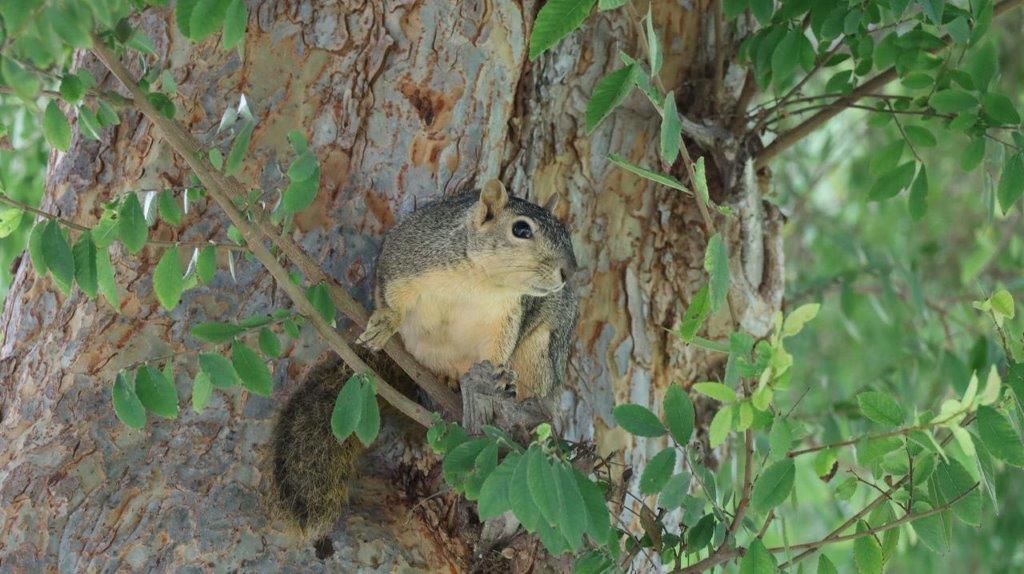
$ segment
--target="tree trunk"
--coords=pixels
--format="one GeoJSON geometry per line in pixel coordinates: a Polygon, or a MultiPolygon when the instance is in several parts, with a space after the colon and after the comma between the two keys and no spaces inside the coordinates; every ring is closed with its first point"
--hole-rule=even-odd
{"type": "MultiPolygon", "coordinates": [[[[243,58],[220,50],[215,39],[192,45],[178,33],[169,9],[148,9],[139,20],[178,83],[178,117],[202,141],[215,145],[220,115],[244,93],[259,120],[241,179],[265,190],[281,189],[291,153],[285,134],[296,128],[306,134],[323,167],[318,200],[295,219],[295,237],[332,273],[367,303],[370,274],[382,233],[422,202],[501,176],[513,193],[541,203],[557,193],[556,214],[568,221],[581,268],[581,319],[562,406],[569,414],[569,437],[594,440],[602,454],[626,448],[629,465],[639,465],[664,445],[650,438],[634,446],[611,418],[613,405],[630,400],[658,411],[667,385],[705,379],[721,369],[721,358],[681,343],[669,332],[704,279],[703,254],[709,235],[691,196],[638,179],[605,160],[613,152],[643,165],[657,166],[658,116],[639,94],[588,136],[582,118],[592,87],[602,75],[620,66],[618,51],[640,55],[636,28],[621,10],[593,15],[583,28],[532,64],[525,55],[537,3],[528,0],[340,2],[249,1],[250,17],[243,58]]],[[[64,297],[50,279],[37,277],[23,257],[2,316],[0,459],[0,571],[330,570],[465,569],[472,549],[440,507],[423,504],[425,477],[431,476],[417,442],[390,431],[382,435],[350,508],[331,535],[337,552],[325,561],[271,523],[260,501],[264,470],[261,463],[275,412],[303,373],[325,353],[312,329],[275,364],[275,392],[269,399],[238,391],[219,392],[201,415],[187,407],[194,361],[187,353],[175,361],[182,411],[177,421],[151,418],[141,432],[119,424],[110,405],[110,387],[118,370],[145,360],[198,348],[187,329],[199,321],[238,319],[288,304],[257,261],[236,260],[236,282],[223,265],[212,285],[190,290],[172,314],[158,308],[150,278],[161,251],[150,246],[134,257],[117,244],[111,250],[122,300],[119,312],[78,292],[64,297]]],[[[189,171],[148,122],[129,109],[99,143],[76,137],[69,152],[52,156],[42,208],[87,225],[95,224],[103,201],[136,190],[188,185],[189,171]]],[[[713,150],[699,138],[685,140],[693,155],[708,155],[713,198],[734,207],[738,217],[715,219],[731,248],[734,316],[749,331],[764,333],[782,298],[779,218],[763,206],[741,147],[727,137],[713,150]]],[[[719,103],[711,101],[717,64],[711,0],[657,4],[654,17],[669,56],[661,80],[677,93],[682,112],[726,126],[741,80],[728,73],[719,103]]],[[[152,234],[163,240],[225,239],[227,220],[212,202],[198,201],[179,230],[159,223],[152,234]]],[[[707,337],[723,337],[732,328],[729,313],[720,313],[707,327],[707,337]]],[[[117,87],[90,55],[79,61],[111,89],[117,87]]],[[[725,69],[736,46],[725,38],[725,69]]],[[[143,69],[135,56],[126,60],[137,74],[143,69]]]]}

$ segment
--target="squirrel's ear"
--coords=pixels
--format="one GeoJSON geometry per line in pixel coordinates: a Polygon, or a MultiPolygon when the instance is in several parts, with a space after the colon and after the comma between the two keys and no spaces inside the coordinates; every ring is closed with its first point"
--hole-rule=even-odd
{"type": "Polygon", "coordinates": [[[559,196],[557,192],[551,195],[547,200],[543,206],[544,209],[550,212],[553,212],[559,201],[559,196]]]}
{"type": "Polygon", "coordinates": [[[474,221],[478,227],[496,218],[500,212],[504,209],[508,201],[508,194],[503,184],[500,180],[494,179],[485,183],[480,193],[479,201],[476,208],[474,221]]]}

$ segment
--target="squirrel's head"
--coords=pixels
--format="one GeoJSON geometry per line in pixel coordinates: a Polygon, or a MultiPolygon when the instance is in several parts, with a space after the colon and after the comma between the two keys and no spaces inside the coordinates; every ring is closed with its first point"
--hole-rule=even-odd
{"type": "Polygon", "coordinates": [[[470,211],[469,233],[467,251],[469,260],[487,272],[491,278],[503,286],[519,291],[526,295],[541,297],[560,291],[576,269],[576,261],[567,229],[548,209],[521,199],[509,196],[501,181],[493,180],[483,186],[478,200],[470,211]]]}

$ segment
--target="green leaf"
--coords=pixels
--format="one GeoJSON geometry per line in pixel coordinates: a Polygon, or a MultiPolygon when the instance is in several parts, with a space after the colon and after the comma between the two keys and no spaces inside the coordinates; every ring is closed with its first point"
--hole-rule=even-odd
{"type": "Polygon", "coordinates": [[[935,147],[938,143],[936,138],[930,130],[922,126],[912,125],[908,125],[903,128],[907,138],[911,144],[919,148],[926,148],[935,147]]]}
{"type": "Polygon", "coordinates": [[[916,169],[916,165],[914,161],[908,161],[892,169],[879,177],[870,190],[868,198],[872,201],[879,201],[891,198],[898,194],[911,183],[914,177],[916,169]]]}
{"type": "Polygon", "coordinates": [[[663,109],[663,117],[660,128],[660,152],[662,160],[669,165],[673,164],[679,153],[680,148],[682,124],[679,116],[675,99],[674,92],[670,91],[665,97],[663,109]]]}
{"type": "Polygon", "coordinates": [[[675,441],[681,446],[685,446],[689,441],[694,429],[695,419],[695,411],[692,403],[686,391],[679,385],[673,384],[667,389],[664,400],[664,416],[665,424],[675,441]]]}
{"type": "Polygon", "coordinates": [[[777,563],[773,555],[768,551],[760,538],[756,538],[749,546],[746,553],[740,563],[740,574],[773,574],[776,570],[777,563]]]}
{"type": "Polygon", "coordinates": [[[164,116],[170,119],[173,119],[176,113],[176,108],[174,104],[167,95],[157,92],[151,92],[147,94],[146,99],[164,116]]]}
{"type": "Polygon", "coordinates": [[[122,199],[118,212],[118,232],[122,242],[130,253],[138,253],[145,244],[148,238],[148,226],[140,203],[136,194],[130,193],[122,199]]]}
{"type": "Polygon", "coordinates": [[[801,331],[806,323],[814,319],[820,309],[820,304],[816,303],[809,303],[800,306],[789,314],[785,319],[782,330],[782,336],[787,337],[796,335],[801,331]]]}
{"type": "Polygon", "coordinates": [[[83,104],[77,108],[77,123],[80,133],[93,140],[99,140],[102,129],[94,112],[83,104]]]}
{"type": "Polygon", "coordinates": [[[320,316],[329,324],[334,324],[335,320],[336,309],[330,295],[328,286],[323,283],[319,283],[308,288],[306,292],[307,297],[320,316]]]}
{"type": "Polygon", "coordinates": [[[135,391],[142,405],[150,412],[167,419],[176,419],[178,414],[178,397],[177,390],[172,380],[164,376],[164,374],[148,365],[144,365],[137,372],[135,384],[135,391]]]}
{"type": "Polygon", "coordinates": [[[994,408],[987,406],[980,406],[977,411],[977,426],[980,437],[992,456],[1018,467],[1024,467],[1024,446],[1019,435],[1014,429],[1009,419],[994,408]]]}
{"type": "Polygon", "coordinates": [[[0,76],[2,76],[5,84],[7,84],[16,95],[26,100],[31,100],[35,98],[38,92],[40,84],[37,76],[33,73],[24,69],[20,63],[7,56],[0,56],[0,76]]]}
{"type": "Polygon", "coordinates": [[[70,124],[58,105],[55,100],[50,100],[46,107],[43,117],[42,124],[43,133],[47,141],[55,148],[62,151],[66,151],[70,147],[71,131],[70,124]]]}
{"type": "Polygon", "coordinates": [[[208,152],[208,158],[211,164],[215,169],[219,171],[223,169],[224,160],[222,155],[219,149],[215,148],[211,148],[208,152]]]}
{"type": "Polygon", "coordinates": [[[709,283],[710,287],[709,296],[710,307],[712,313],[717,312],[726,302],[729,289],[729,258],[726,245],[720,233],[716,233],[709,241],[705,253],[704,266],[709,275],[709,283]]]}
{"type": "Polygon", "coordinates": [[[999,289],[989,298],[989,302],[993,311],[997,314],[1012,319],[1015,315],[1014,301],[1012,296],[1006,289],[999,289]]]}
{"type": "Polygon", "coordinates": [[[63,75],[59,89],[62,98],[69,103],[74,104],[81,100],[84,94],[85,90],[83,83],[77,75],[71,73],[63,75]]]}
{"type": "Polygon", "coordinates": [[[658,505],[667,510],[671,510],[681,506],[687,495],[690,483],[690,475],[681,473],[672,476],[661,490],[658,500],[658,505]]]}
{"type": "Polygon", "coordinates": [[[197,413],[201,413],[207,404],[212,393],[212,385],[210,377],[206,372],[198,372],[193,382],[192,399],[193,410],[197,413]]]}
{"type": "Polygon", "coordinates": [[[714,416],[708,428],[709,438],[709,443],[712,448],[716,447],[724,442],[732,428],[733,414],[733,407],[728,405],[720,408],[714,416]]]}
{"type": "Polygon", "coordinates": [[[631,64],[608,74],[599,80],[592,93],[586,109],[586,127],[588,132],[592,132],[632,91],[634,84],[634,75],[638,73],[636,64],[631,64]]]}
{"type": "Polygon", "coordinates": [[[885,393],[874,391],[860,393],[857,397],[859,406],[864,416],[873,421],[884,425],[893,426],[898,426],[903,423],[905,416],[903,409],[892,397],[885,393]]]}
{"type": "Polygon", "coordinates": [[[710,313],[709,286],[706,282],[697,292],[691,300],[682,318],[678,332],[681,339],[687,342],[691,342],[710,313]]]}
{"type": "Polygon", "coordinates": [[[707,546],[711,541],[713,537],[715,529],[715,515],[710,513],[705,515],[691,528],[686,532],[686,549],[688,553],[698,552],[707,546]]]}
{"type": "Polygon", "coordinates": [[[229,0],[197,0],[191,12],[189,28],[189,37],[198,43],[213,33],[222,26],[228,6],[229,0]]]}
{"type": "Polygon", "coordinates": [[[220,355],[211,353],[201,353],[198,357],[198,361],[202,372],[207,374],[212,385],[217,388],[229,388],[239,384],[240,381],[233,365],[228,359],[220,355]]]}
{"type": "Polygon", "coordinates": [[[113,269],[107,248],[97,250],[96,257],[96,268],[98,289],[116,311],[120,311],[120,301],[113,269]]]}
{"type": "Polygon", "coordinates": [[[362,400],[362,411],[357,425],[355,429],[355,433],[357,437],[365,446],[369,446],[378,436],[380,429],[380,415],[378,402],[376,396],[376,384],[371,375],[365,374],[362,378],[361,388],[362,400]]]}
{"type": "Polygon", "coordinates": [[[318,165],[316,156],[309,150],[298,156],[290,165],[287,171],[288,177],[292,180],[301,181],[310,178],[317,169],[318,165]]]}
{"type": "Polygon", "coordinates": [[[181,224],[182,218],[182,213],[172,192],[167,189],[163,189],[158,196],[158,209],[160,217],[169,224],[177,226],[181,224]]]}
{"type": "MultiPolygon", "coordinates": [[[[940,463],[934,474],[936,482],[939,503],[944,504],[955,499],[963,493],[974,486],[975,480],[957,459],[950,458],[940,463]]],[[[952,511],[961,521],[974,526],[979,526],[981,522],[982,500],[980,492],[976,488],[952,506],[952,511]]]]}
{"type": "Polygon", "coordinates": [[[116,205],[111,206],[105,206],[102,213],[99,221],[93,227],[91,231],[94,243],[98,249],[105,250],[118,238],[119,230],[116,209],[116,205]]]}
{"type": "Polygon", "coordinates": [[[997,191],[1000,206],[1004,213],[1008,213],[1024,191],[1024,153],[1018,153],[1010,155],[1008,152],[998,186],[997,191]]]}
{"type": "Polygon", "coordinates": [[[509,485],[520,456],[514,453],[507,455],[498,467],[488,475],[481,487],[478,498],[478,514],[481,522],[500,515],[511,508],[511,504],[509,500],[509,485]]]}
{"type": "Polygon", "coordinates": [[[929,104],[936,112],[947,114],[951,114],[974,108],[978,103],[974,96],[963,90],[953,88],[937,91],[929,98],[929,104]]]}
{"type": "Polygon", "coordinates": [[[48,269],[46,265],[45,256],[43,248],[43,237],[48,221],[40,221],[35,224],[30,233],[28,241],[28,248],[30,259],[37,275],[41,277],[47,273],[48,269]]]}
{"type": "Polygon", "coordinates": [[[235,339],[232,343],[232,363],[243,387],[258,395],[267,396],[271,395],[273,383],[271,371],[255,351],[235,339]]]}
{"type": "Polygon", "coordinates": [[[145,408],[136,394],[134,385],[130,385],[122,373],[118,373],[114,384],[111,390],[113,407],[117,417],[122,423],[131,428],[140,429],[145,426],[146,418],[145,408]]]}
{"type": "Polygon", "coordinates": [[[661,451],[649,460],[640,478],[639,487],[642,494],[654,494],[661,491],[671,476],[676,462],[676,453],[674,447],[668,447],[661,451]]]}
{"type": "Polygon", "coordinates": [[[174,309],[179,303],[184,287],[181,264],[177,248],[172,246],[164,252],[153,272],[153,288],[156,296],[161,305],[169,311],[174,309]]]}
{"type": "Polygon", "coordinates": [[[196,264],[196,272],[200,281],[206,284],[210,283],[215,275],[217,263],[216,252],[216,247],[213,245],[206,245],[200,251],[196,264]]]}
{"type": "Polygon", "coordinates": [[[667,431],[658,418],[648,409],[642,405],[632,404],[623,404],[614,408],[613,415],[616,423],[628,432],[636,436],[651,437],[663,436],[667,431]]]}
{"type": "MultiPolygon", "coordinates": [[[[236,174],[240,169],[249,146],[254,126],[254,122],[246,122],[239,130],[232,143],[226,163],[225,174],[229,176],[236,174]]],[[[233,0],[233,1],[241,3],[241,0],[233,0]]]]}
{"type": "Polygon", "coordinates": [[[221,343],[232,340],[234,336],[245,331],[244,327],[235,324],[215,322],[208,322],[193,326],[190,332],[192,336],[204,342],[221,343]]]}
{"type": "Polygon", "coordinates": [[[818,561],[817,574],[839,574],[835,566],[831,560],[825,554],[821,554],[818,561]]]}
{"type": "Polygon", "coordinates": [[[713,382],[701,382],[693,385],[693,390],[712,398],[723,403],[731,403],[736,402],[738,398],[734,390],[721,383],[713,382]]]}
{"type": "Polygon", "coordinates": [[[748,0],[749,5],[751,12],[762,25],[767,25],[771,19],[774,8],[774,0],[748,0]]]}
{"type": "Polygon", "coordinates": [[[82,233],[72,250],[73,254],[75,270],[75,279],[81,289],[91,298],[95,298],[98,289],[97,268],[97,255],[96,248],[92,240],[90,232],[86,231],[82,233]]]}
{"type": "Polygon", "coordinates": [[[534,60],[543,52],[552,47],[569,34],[580,27],[593,8],[597,0],[549,0],[541,8],[537,15],[529,40],[529,59],[534,60]]]}
{"type": "Polygon", "coordinates": [[[364,402],[362,387],[362,379],[365,375],[357,374],[349,378],[337,395],[331,417],[331,427],[333,435],[340,441],[345,441],[356,429],[363,414],[364,402]]]}
{"type": "Polygon", "coordinates": [[[51,273],[59,288],[66,293],[70,291],[74,279],[75,269],[74,256],[61,227],[55,220],[49,220],[44,228],[42,237],[41,248],[46,267],[51,273]]]}
{"type": "Polygon", "coordinates": [[[602,11],[613,9],[620,7],[626,4],[630,0],[599,0],[599,9],[602,11]]]}
{"type": "Polygon", "coordinates": [[[800,52],[806,39],[800,29],[788,30],[776,47],[772,55],[771,64],[773,85],[782,85],[790,80],[800,64],[800,52]]]}
{"type": "Polygon", "coordinates": [[[724,0],[723,5],[723,11],[726,18],[730,20],[735,18],[745,10],[748,6],[750,0],[724,0]]]}
{"type": "Polygon", "coordinates": [[[909,89],[918,89],[916,90],[931,88],[934,83],[934,79],[929,74],[921,72],[915,72],[907,75],[900,80],[903,86],[909,89]]]}
{"type": "Polygon", "coordinates": [[[244,38],[248,17],[248,11],[244,0],[231,0],[226,10],[224,21],[224,27],[222,37],[222,50],[229,50],[240,44],[244,38]]]}
{"type": "Polygon", "coordinates": [[[278,358],[281,354],[282,350],[278,336],[269,329],[265,327],[260,330],[258,340],[260,349],[263,354],[272,358],[278,358]]]}
{"type": "Polygon", "coordinates": [[[540,447],[532,446],[525,456],[521,457],[513,472],[512,480],[509,487],[509,500],[513,513],[528,532],[536,532],[539,524],[542,520],[539,509],[533,499],[528,482],[528,472],[529,460],[533,453],[540,447]]]}
{"type": "Polygon", "coordinates": [[[990,92],[982,95],[982,105],[985,112],[990,117],[996,122],[1002,124],[1017,124],[1021,123],[1021,118],[1014,105],[1010,99],[1003,95],[990,92]]]}
{"type": "Polygon", "coordinates": [[[942,18],[945,6],[946,0],[918,0],[923,12],[932,22],[935,26],[941,26],[942,22],[942,18]]]}
{"type": "Polygon", "coordinates": [[[784,502],[792,490],[795,477],[795,465],[793,459],[786,458],[763,469],[754,485],[751,495],[751,505],[755,509],[764,513],[784,502]]]}
{"type": "MultiPolygon", "coordinates": [[[[854,563],[858,574],[881,574],[883,565],[882,549],[877,540],[873,536],[867,535],[858,538],[854,540],[854,563]]],[[[863,532],[869,528],[867,524],[863,521],[858,522],[857,532],[863,532]]]]}
{"type": "Polygon", "coordinates": [[[553,464],[552,468],[559,505],[557,525],[561,534],[566,538],[573,550],[577,550],[581,547],[583,540],[582,536],[588,530],[588,517],[583,498],[574,475],[574,470],[567,462],[559,461],[553,464]]]}
{"type": "Polygon", "coordinates": [[[918,220],[922,218],[926,212],[927,208],[928,181],[926,167],[922,164],[913,182],[908,198],[908,209],[910,214],[914,220],[918,220]]]}
{"type": "Polygon", "coordinates": [[[588,479],[578,471],[572,470],[582,499],[587,519],[587,530],[594,541],[607,541],[611,531],[610,516],[604,496],[599,486],[588,479]]]}
{"type": "Polygon", "coordinates": [[[320,178],[320,168],[316,167],[310,177],[304,180],[291,180],[289,186],[285,189],[282,200],[282,208],[287,213],[296,213],[305,209],[315,200],[318,190],[320,178]]]}
{"type": "MultiPolygon", "coordinates": [[[[943,523],[943,513],[941,513],[918,519],[912,522],[912,526],[918,537],[924,545],[933,551],[942,554],[947,553],[949,540],[947,534],[947,530],[943,523]]],[[[913,514],[920,514],[932,510],[932,506],[924,501],[916,501],[913,505],[912,510],[913,514]]]]}
{"type": "Polygon", "coordinates": [[[663,56],[660,43],[653,25],[653,20],[651,6],[648,4],[648,11],[645,20],[645,35],[647,40],[649,60],[650,62],[651,75],[655,77],[659,74],[663,61],[663,56]]]}
{"type": "Polygon", "coordinates": [[[611,162],[634,174],[649,180],[681,191],[688,192],[681,182],[670,176],[644,168],[631,163],[616,154],[612,154],[607,157],[611,162]]]}
{"type": "Polygon", "coordinates": [[[770,452],[773,459],[780,460],[787,455],[793,440],[791,427],[789,423],[786,419],[780,417],[776,417],[772,425],[769,436],[770,452]]]}
{"type": "Polygon", "coordinates": [[[528,464],[527,477],[530,493],[545,522],[550,525],[556,525],[559,521],[559,503],[555,483],[556,478],[547,456],[539,450],[531,449],[527,454],[528,464]]]}

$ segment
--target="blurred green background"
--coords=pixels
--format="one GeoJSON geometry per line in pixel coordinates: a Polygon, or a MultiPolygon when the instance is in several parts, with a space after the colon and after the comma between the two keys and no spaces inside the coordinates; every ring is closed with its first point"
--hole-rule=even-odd
{"type": "MultiPolygon", "coordinates": [[[[805,302],[821,301],[822,311],[790,345],[795,361],[791,388],[778,406],[784,411],[798,402],[793,418],[837,429],[836,436],[863,433],[871,427],[865,421],[858,427],[856,393],[869,389],[892,391],[907,409],[937,409],[952,392],[962,393],[973,370],[983,377],[1002,354],[992,320],[971,305],[1001,287],[1024,299],[1024,220],[1020,204],[1003,217],[995,206],[995,184],[1004,160],[991,141],[986,162],[969,174],[960,170],[960,158],[969,140],[961,134],[943,133],[936,147],[918,150],[927,166],[930,183],[926,214],[916,221],[909,212],[906,194],[885,202],[868,202],[868,191],[878,175],[870,166],[900,134],[891,121],[882,125],[868,113],[854,110],[843,114],[775,162],[775,202],[789,216],[785,239],[787,279],[786,306],[791,309],[805,302]],[[839,421],[837,409],[855,422],[839,421]]],[[[955,521],[948,555],[935,554],[906,535],[900,538],[900,550],[886,567],[888,572],[1023,572],[1024,564],[1024,482],[1018,469],[999,474],[996,501],[986,496],[985,518],[978,530],[955,521]]],[[[802,460],[795,490],[805,514],[798,521],[773,526],[769,539],[778,545],[819,538],[878,494],[862,484],[852,499],[839,503],[813,471],[809,460],[802,460]]],[[[1024,104],[1024,61],[1020,58],[1024,19],[1017,13],[1002,21],[993,37],[1000,55],[1000,88],[1024,104]]],[[[842,571],[852,571],[852,564],[844,564],[849,548],[827,550],[842,571]]],[[[853,459],[848,451],[841,454],[839,480],[853,459]]],[[[1006,331],[1020,334],[1023,323],[1020,312],[1006,331]]],[[[813,572],[816,559],[810,559],[803,570],[813,572]]],[[[1009,341],[1019,353],[1020,341],[1009,341]]]]}
{"type": "MultiPolygon", "coordinates": [[[[897,127],[861,111],[848,111],[774,162],[774,201],[788,216],[785,241],[788,279],[786,305],[790,310],[806,302],[822,302],[821,313],[789,346],[795,358],[790,391],[777,397],[782,411],[794,407],[792,418],[814,425],[823,424],[836,437],[863,433],[871,427],[859,418],[855,395],[867,389],[887,390],[900,397],[905,408],[934,409],[952,392],[961,393],[974,370],[984,374],[1002,355],[991,321],[970,304],[1003,287],[1020,299],[1024,299],[1023,201],[1004,217],[995,207],[994,183],[1003,162],[995,144],[982,165],[967,174],[960,169],[960,157],[969,140],[959,134],[941,133],[937,147],[920,150],[930,178],[927,212],[919,220],[910,215],[905,195],[886,202],[868,202],[868,191],[880,173],[873,166],[899,136],[897,127]]],[[[979,529],[953,523],[951,548],[946,555],[935,554],[904,533],[888,572],[1024,572],[1024,496],[1020,471],[998,474],[998,500],[986,499],[986,517],[979,529]]],[[[41,199],[49,152],[39,128],[38,113],[0,92],[0,186],[8,197],[36,206],[41,199]]],[[[836,502],[831,489],[812,469],[812,457],[801,457],[796,489],[800,518],[776,521],[766,536],[769,546],[817,539],[872,498],[873,491],[863,483],[849,500],[836,502]]],[[[1024,63],[1020,43],[1024,33],[1024,19],[1018,13],[1001,20],[993,37],[1000,59],[1002,93],[1016,94],[1018,107],[1024,103],[1024,63]]],[[[12,261],[21,256],[33,218],[0,205],[0,302],[10,286],[12,261]]],[[[844,548],[828,550],[842,571],[852,571],[844,548]]],[[[847,475],[852,454],[842,451],[837,479],[847,475]]],[[[1021,333],[1024,320],[1019,314],[1007,331],[1021,333]]],[[[815,558],[801,564],[802,571],[814,571],[815,558]]],[[[1021,341],[1010,341],[1020,351],[1021,341]]]]}

